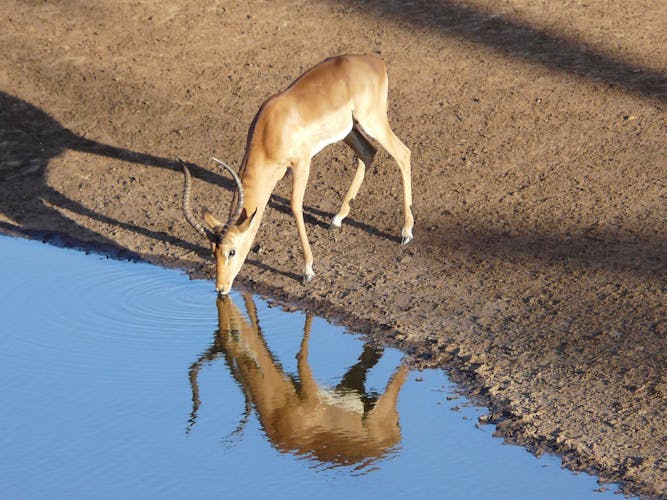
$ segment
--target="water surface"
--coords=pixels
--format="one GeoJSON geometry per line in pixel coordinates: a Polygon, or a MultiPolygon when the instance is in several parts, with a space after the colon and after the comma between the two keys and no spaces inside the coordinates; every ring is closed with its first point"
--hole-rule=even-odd
{"type": "Polygon", "coordinates": [[[548,455],[538,459],[519,447],[506,445],[491,436],[494,426],[475,426],[482,410],[452,396],[457,390],[440,370],[413,372],[404,367],[400,351],[366,344],[363,337],[303,312],[288,313],[253,295],[233,293],[229,300],[218,300],[209,281],[191,281],[181,273],[144,264],[122,262],[24,240],[0,237],[0,393],[3,402],[0,414],[0,498],[212,498],[291,498],[295,497],[342,498],[433,497],[442,498],[612,498],[614,488],[600,494],[594,477],[561,469],[559,459],[548,455]]]}

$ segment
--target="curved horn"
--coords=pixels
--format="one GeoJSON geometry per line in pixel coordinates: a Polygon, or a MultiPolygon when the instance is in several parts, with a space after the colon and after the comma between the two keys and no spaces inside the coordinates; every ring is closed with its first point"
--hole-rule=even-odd
{"type": "Polygon", "coordinates": [[[228,170],[234,179],[237,185],[238,189],[238,197],[236,209],[234,213],[230,217],[227,225],[232,224],[238,220],[242,210],[244,202],[244,193],[242,184],[240,179],[237,173],[229,166],[223,162],[212,156],[212,160],[213,160],[221,165],[228,170]]]}
{"type": "Polygon", "coordinates": [[[214,234],[209,230],[196,221],[191,209],[190,204],[191,178],[189,170],[184,162],[180,161],[184,174],[184,184],[183,205],[183,209],[186,220],[191,224],[193,228],[208,239],[212,241],[214,234]]]}

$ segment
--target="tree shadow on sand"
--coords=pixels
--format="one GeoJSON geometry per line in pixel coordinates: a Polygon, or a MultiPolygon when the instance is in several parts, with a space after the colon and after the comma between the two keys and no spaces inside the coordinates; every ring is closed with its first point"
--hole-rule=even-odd
{"type": "Polygon", "coordinates": [[[476,43],[481,43],[514,58],[541,65],[551,69],[581,76],[594,81],[601,81],[662,102],[667,102],[667,75],[659,69],[646,67],[623,59],[599,53],[568,37],[555,35],[544,30],[490,11],[486,11],[446,0],[418,0],[407,2],[376,0],[345,0],[344,5],[360,8],[367,12],[402,23],[409,23],[418,28],[433,29],[445,36],[462,37],[476,43]]]}

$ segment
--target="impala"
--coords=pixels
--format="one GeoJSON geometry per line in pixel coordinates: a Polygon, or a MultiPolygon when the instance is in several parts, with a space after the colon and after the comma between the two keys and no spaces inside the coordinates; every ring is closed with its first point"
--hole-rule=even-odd
{"type": "Polygon", "coordinates": [[[188,433],[195,427],[201,402],[198,378],[202,367],[222,357],[245,397],[245,414],[232,436],[240,433],[254,409],[266,436],[278,450],[306,456],[334,465],[357,465],[360,469],[390,453],[401,440],[401,433],[397,405],[400,392],[408,373],[407,365],[399,364],[389,379],[383,393],[377,394],[365,388],[366,375],[381,358],[382,350],[366,344],[358,362],[345,373],[336,387],[321,386],[314,377],[308,358],[312,319],[310,313],[306,314],[302,341],[297,356],[297,374],[291,374],[285,371],[268,345],[262,333],[255,303],[249,294],[243,294],[247,316],[235,305],[230,296],[219,296],[216,301],[219,327],[210,349],[191,365],[189,373],[193,406],[189,421],[188,433]]]}
{"type": "Polygon", "coordinates": [[[231,167],[215,159],[231,173],[237,187],[227,223],[220,222],[209,211],[204,212],[204,226],[196,220],[190,208],[189,199],[191,180],[187,166],[182,162],[185,179],[183,205],[186,220],[211,242],[211,249],[216,261],[216,291],[227,295],[251,247],[265,209],[277,183],[290,168],[292,173],[291,209],[295,218],[304,258],[303,277],[306,282],[314,277],[312,252],[308,240],[303,215],[303,201],[312,157],[328,145],[342,140],[356,152],[357,170],[339,211],[331,220],[332,226],[339,227],[350,210],[350,202],[355,198],[365,175],[365,170],[373,160],[376,150],[365,134],[379,142],[397,162],[402,176],[404,200],[404,221],[401,234],[401,243],[406,244],[413,239],[410,151],[393,133],[387,118],[388,79],[385,63],[371,56],[347,55],[327,59],[306,72],[285,89],[267,100],[260,108],[250,126],[245,153],[238,175],[231,167]]]}

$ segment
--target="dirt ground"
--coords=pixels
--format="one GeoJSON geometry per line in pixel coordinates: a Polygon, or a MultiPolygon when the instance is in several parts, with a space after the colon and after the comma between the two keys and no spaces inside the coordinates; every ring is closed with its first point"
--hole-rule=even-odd
{"type": "Polygon", "coordinates": [[[623,481],[624,491],[667,498],[667,165],[665,148],[667,135],[667,3],[663,0],[626,2],[599,0],[553,2],[520,0],[312,1],[118,0],[3,1],[0,30],[0,231],[185,269],[194,276],[210,276],[213,269],[206,247],[181,213],[182,176],[173,160],[180,156],[194,163],[193,207],[214,206],[223,218],[231,198],[231,181],[208,159],[213,155],[238,166],[242,158],[248,126],[262,101],[326,56],[342,53],[373,53],[387,62],[390,79],[390,120],[396,133],[412,149],[415,240],[408,246],[398,245],[402,216],[399,168],[385,152],[379,154],[341,231],[326,230],[355,172],[352,152],[343,145],[330,146],[314,159],[305,205],[317,277],[305,286],[300,282],[301,254],[288,200],[290,179],[280,181],[257,237],[258,246],[237,278],[237,284],[287,303],[298,304],[404,349],[417,366],[441,366],[490,409],[487,420],[497,424],[498,434],[535,452],[557,451],[570,469],[595,471],[606,481],[623,481]]]}

